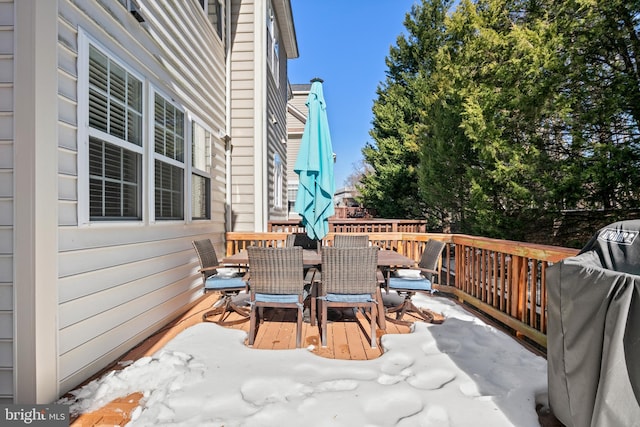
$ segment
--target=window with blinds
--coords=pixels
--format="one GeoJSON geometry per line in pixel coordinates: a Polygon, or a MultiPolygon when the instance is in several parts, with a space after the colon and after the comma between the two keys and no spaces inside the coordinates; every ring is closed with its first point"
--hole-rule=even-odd
{"type": "Polygon", "coordinates": [[[153,88],[148,93],[143,80],[133,69],[109,54],[97,44],[85,38],[88,55],[86,73],[82,74],[79,87],[87,87],[84,99],[88,111],[87,144],[79,145],[82,162],[88,162],[88,167],[80,167],[79,179],[87,185],[79,197],[79,217],[81,222],[125,220],[141,221],[148,216],[150,221],[177,220],[211,220],[212,187],[213,135],[202,123],[189,119],[181,105],[153,88]],[[151,211],[143,210],[147,200],[151,211]],[[143,111],[153,117],[143,117],[143,111]],[[148,121],[151,131],[146,132],[148,121]]]}
{"type": "Polygon", "coordinates": [[[156,92],[154,99],[154,142],[155,160],[154,164],[155,186],[155,220],[175,220],[184,219],[184,148],[185,134],[184,123],[185,113],[156,92]]]}
{"type": "Polygon", "coordinates": [[[178,220],[184,218],[183,211],[183,206],[184,182],[183,178],[184,174],[182,168],[163,162],[159,160],[155,160],[154,164],[155,170],[155,218],[158,220],[178,220]]]}
{"type": "Polygon", "coordinates": [[[184,113],[156,92],[155,97],[155,115],[154,128],[155,152],[161,155],[181,162],[184,161],[184,113]]]}
{"type": "Polygon", "coordinates": [[[90,217],[94,220],[119,218],[124,219],[137,220],[141,219],[140,193],[141,165],[141,155],[95,138],[89,138],[89,158],[90,180],[89,184],[90,202],[90,217]]]}
{"type": "Polygon", "coordinates": [[[196,220],[201,219],[210,219],[211,185],[211,176],[210,178],[212,155],[211,151],[212,137],[211,132],[206,129],[194,121],[192,124],[192,161],[191,194],[191,208],[192,219],[196,220]]]}
{"type": "Polygon", "coordinates": [[[128,72],[120,65],[91,45],[89,51],[89,100],[88,104],[90,133],[89,146],[89,208],[91,220],[138,220],[142,218],[141,155],[137,150],[142,144],[142,82],[128,72]]]}

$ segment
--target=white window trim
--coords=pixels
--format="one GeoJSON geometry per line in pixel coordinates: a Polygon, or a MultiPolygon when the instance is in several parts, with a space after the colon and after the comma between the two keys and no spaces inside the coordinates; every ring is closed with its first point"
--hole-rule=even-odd
{"type": "Polygon", "coordinates": [[[146,188],[145,184],[146,166],[144,159],[148,133],[145,130],[144,122],[148,120],[148,106],[144,94],[147,90],[146,79],[124,62],[115,54],[87,33],[83,28],[78,27],[78,48],[77,119],[77,192],[78,196],[77,207],[77,217],[78,227],[103,226],[143,225],[148,211],[145,207],[144,201],[146,188]],[[89,127],[89,48],[91,44],[132,75],[142,82],[143,97],[142,114],[142,146],[123,141],[103,132],[89,127]],[[114,220],[90,221],[89,168],[89,136],[95,136],[105,141],[125,148],[132,151],[139,153],[143,156],[142,166],[141,199],[141,220],[114,220]]]}
{"type": "Polygon", "coordinates": [[[193,113],[189,111],[187,116],[188,118],[188,143],[186,144],[188,149],[188,158],[187,167],[189,180],[188,180],[186,198],[188,205],[188,222],[210,222],[213,218],[212,210],[213,198],[213,185],[214,153],[215,142],[219,140],[211,128],[202,120],[193,113]],[[206,219],[193,219],[193,209],[191,195],[192,190],[191,179],[192,173],[209,179],[210,184],[209,205],[210,218],[206,219]],[[210,156],[210,172],[193,167],[192,161],[193,129],[193,123],[197,124],[204,129],[210,134],[209,148],[210,156]]]}
{"type": "Polygon", "coordinates": [[[187,166],[190,162],[190,157],[186,157],[190,151],[188,140],[189,131],[188,126],[187,111],[182,105],[174,101],[173,97],[168,95],[160,89],[151,84],[148,93],[148,123],[147,154],[147,160],[146,164],[148,172],[146,176],[147,180],[147,202],[149,207],[148,212],[150,224],[169,224],[184,223],[188,222],[186,200],[190,200],[188,189],[190,189],[190,184],[187,184],[187,166]],[[183,169],[183,219],[156,220],[155,211],[155,159],[183,169]],[[159,95],[183,113],[183,128],[185,131],[183,138],[183,162],[170,158],[155,152],[155,94],[159,95]]]}

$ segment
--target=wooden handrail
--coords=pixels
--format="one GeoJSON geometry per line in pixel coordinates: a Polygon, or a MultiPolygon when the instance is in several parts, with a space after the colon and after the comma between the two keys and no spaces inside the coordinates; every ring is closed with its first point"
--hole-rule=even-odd
{"type": "MultiPolygon", "coordinates": [[[[431,238],[449,243],[443,255],[440,277],[434,289],[453,295],[460,301],[501,322],[514,330],[518,336],[525,337],[546,349],[547,311],[546,267],[578,253],[576,249],[464,235],[433,233],[385,232],[367,232],[371,243],[385,249],[394,250],[419,262],[425,244],[431,238]]],[[[284,246],[288,231],[273,232],[230,232],[226,234],[226,254],[231,255],[251,245],[264,246],[284,246]]],[[[336,232],[331,232],[322,240],[322,245],[331,245],[336,232]]]]}

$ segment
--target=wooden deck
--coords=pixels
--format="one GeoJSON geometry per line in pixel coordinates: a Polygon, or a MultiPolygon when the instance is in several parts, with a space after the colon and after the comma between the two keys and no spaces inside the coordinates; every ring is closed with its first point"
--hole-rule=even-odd
{"type": "MultiPolygon", "coordinates": [[[[368,319],[360,313],[356,317],[341,313],[335,313],[340,318],[328,323],[327,347],[323,348],[319,345],[320,341],[319,327],[304,323],[302,333],[303,347],[313,346],[312,352],[321,357],[351,360],[364,360],[377,358],[383,353],[380,345],[375,349],[370,348],[369,326],[368,319]]],[[[152,355],[183,330],[202,321],[202,313],[208,310],[219,297],[218,293],[209,293],[204,296],[186,313],[124,355],[120,360],[133,360],[152,355]]],[[[260,326],[254,345],[258,349],[295,349],[295,332],[296,324],[294,318],[283,311],[274,311],[264,316],[272,316],[270,321],[266,321],[260,326]]],[[[95,412],[83,414],[72,420],[71,426],[78,427],[109,426],[123,426],[130,421],[130,415],[137,406],[142,397],[142,393],[135,393],[112,402],[95,412]]],[[[378,344],[382,335],[409,333],[409,327],[386,322],[386,331],[378,329],[378,344]]],[[[231,327],[248,331],[249,323],[245,322],[231,327]]],[[[118,369],[121,365],[116,363],[95,377],[100,376],[108,371],[118,369]]]]}

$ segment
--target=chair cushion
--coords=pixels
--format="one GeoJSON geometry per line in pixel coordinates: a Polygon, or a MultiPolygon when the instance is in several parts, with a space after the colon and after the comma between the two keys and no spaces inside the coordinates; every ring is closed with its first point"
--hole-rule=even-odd
{"type": "Polygon", "coordinates": [[[242,278],[236,274],[233,275],[229,274],[217,274],[211,276],[206,279],[205,285],[205,289],[210,290],[218,290],[223,291],[229,289],[233,289],[244,288],[246,285],[242,278]]]}
{"type": "Polygon", "coordinates": [[[394,273],[395,278],[396,277],[403,278],[419,279],[424,278],[421,274],[421,270],[411,269],[397,269],[394,273]]]}
{"type": "Polygon", "coordinates": [[[402,289],[420,291],[429,291],[432,289],[432,285],[431,281],[421,276],[419,277],[390,277],[388,281],[388,287],[391,289],[402,289]]]}
{"type": "Polygon", "coordinates": [[[375,300],[371,294],[337,294],[327,293],[327,295],[320,298],[326,300],[330,302],[353,302],[357,303],[368,302],[374,302],[375,300]]]}
{"type": "Polygon", "coordinates": [[[298,303],[298,294],[271,294],[255,293],[255,302],[274,303],[298,303]]]}

